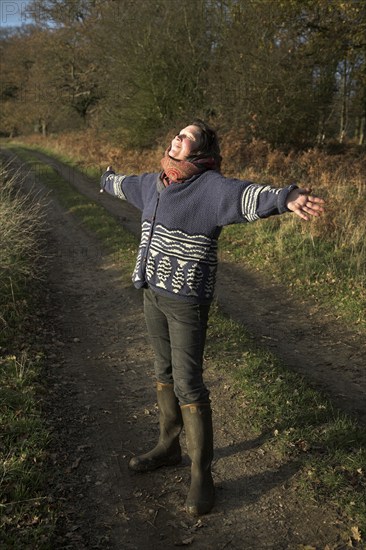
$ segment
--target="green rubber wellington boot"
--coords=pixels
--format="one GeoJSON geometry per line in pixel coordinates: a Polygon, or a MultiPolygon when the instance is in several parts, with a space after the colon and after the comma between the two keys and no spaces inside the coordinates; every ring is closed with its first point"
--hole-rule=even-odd
{"type": "Polygon", "coordinates": [[[214,505],[214,485],[211,470],[211,465],[213,457],[213,439],[212,416],[211,408],[209,403],[201,404],[194,404],[184,405],[181,407],[184,425],[186,433],[188,454],[192,462],[191,467],[191,484],[185,505],[186,510],[190,515],[197,516],[209,513],[214,505]]]}
{"type": "Polygon", "coordinates": [[[129,463],[129,468],[136,472],[149,472],[163,466],[171,466],[181,463],[181,449],[179,441],[179,436],[183,426],[182,414],[172,384],[167,384],[157,383],[157,399],[159,410],[159,419],[160,433],[158,443],[151,451],[139,456],[133,457],[129,463]]]}

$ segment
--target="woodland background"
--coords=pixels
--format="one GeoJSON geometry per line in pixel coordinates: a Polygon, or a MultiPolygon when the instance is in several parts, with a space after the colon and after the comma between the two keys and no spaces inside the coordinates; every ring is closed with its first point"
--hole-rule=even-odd
{"type": "Polygon", "coordinates": [[[2,28],[0,38],[1,79],[0,98],[0,135],[10,137],[36,132],[42,134],[79,130],[107,131],[109,139],[134,147],[145,147],[198,115],[209,121],[222,133],[232,133],[247,142],[264,139],[271,146],[296,148],[351,143],[358,146],[365,145],[366,103],[366,3],[358,0],[32,0],[27,6],[33,22],[16,29],[2,28]]]}

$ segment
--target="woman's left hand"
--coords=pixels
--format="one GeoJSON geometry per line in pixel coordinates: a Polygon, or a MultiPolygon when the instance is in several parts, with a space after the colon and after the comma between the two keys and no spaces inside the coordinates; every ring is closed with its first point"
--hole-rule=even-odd
{"type": "Polygon", "coordinates": [[[286,205],[288,209],[304,220],[308,220],[310,216],[320,216],[324,210],[323,206],[325,202],[324,200],[318,197],[311,195],[311,189],[293,189],[289,194],[287,198],[286,205]]]}

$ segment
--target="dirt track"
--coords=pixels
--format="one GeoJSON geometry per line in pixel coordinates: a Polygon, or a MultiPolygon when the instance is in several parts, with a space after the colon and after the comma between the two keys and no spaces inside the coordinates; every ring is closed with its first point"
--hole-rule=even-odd
{"type": "MultiPolygon", "coordinates": [[[[296,463],[283,463],[262,450],[260,438],[252,441],[238,429],[233,412],[234,401],[227,399],[226,381],[207,367],[206,378],[212,394],[215,430],[215,458],[213,470],[217,491],[217,503],[212,514],[197,521],[188,517],[182,509],[189,479],[188,460],[180,466],[145,475],[131,475],[126,466],[131,455],[154,444],[157,432],[157,414],[153,384],[152,355],[147,341],[141,307],[141,294],[122,282],[118,270],[104,254],[97,240],[84,229],[48,195],[47,217],[50,260],[45,300],[54,335],[48,346],[48,373],[49,395],[47,411],[57,437],[53,455],[56,476],[51,489],[62,505],[63,516],[59,522],[53,548],[87,549],[96,548],[121,549],[169,549],[183,544],[197,549],[284,550],[310,545],[318,549],[341,548],[340,533],[347,528],[335,511],[299,502],[296,495],[296,463]]],[[[307,303],[292,305],[281,289],[259,287],[257,277],[226,265],[221,268],[217,293],[232,315],[241,320],[290,366],[308,374],[317,385],[328,388],[335,402],[348,410],[356,410],[365,421],[365,379],[362,362],[363,343],[358,335],[348,334],[328,318],[320,323],[315,306],[307,303]]],[[[138,231],[138,218],[135,211],[123,202],[99,193],[86,177],[57,163],[56,168],[82,192],[97,200],[133,230],[138,231]]]]}

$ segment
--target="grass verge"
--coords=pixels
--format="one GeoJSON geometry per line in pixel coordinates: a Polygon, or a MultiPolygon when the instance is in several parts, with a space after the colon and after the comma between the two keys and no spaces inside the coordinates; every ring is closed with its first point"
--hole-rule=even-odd
{"type": "Polygon", "coordinates": [[[315,298],[318,304],[336,316],[354,324],[363,330],[366,328],[366,297],[364,260],[360,262],[363,252],[352,249],[352,245],[336,247],[333,242],[322,235],[313,235],[305,225],[317,224],[317,221],[303,222],[289,215],[288,219],[272,218],[256,224],[248,224],[244,230],[239,226],[231,226],[224,228],[220,241],[220,249],[225,260],[257,271],[270,277],[277,282],[288,286],[293,294],[302,299],[307,296],[315,298]]]}
{"type": "Polygon", "coordinates": [[[39,159],[32,155],[31,151],[18,147],[10,148],[31,168],[33,167],[36,171],[36,177],[51,190],[55,193],[58,201],[72,214],[78,217],[88,229],[102,241],[106,251],[119,263],[123,270],[123,274],[130,274],[134,264],[134,256],[138,243],[137,238],[127,231],[111,216],[107,212],[102,206],[76,192],[74,188],[59,175],[53,168],[46,164],[39,161],[39,159]]]}
{"type": "Polygon", "coordinates": [[[8,169],[0,170],[0,222],[2,230],[2,239],[0,255],[0,413],[1,436],[0,453],[0,548],[48,548],[48,540],[53,528],[54,512],[47,493],[45,465],[47,461],[47,447],[50,435],[43,420],[39,402],[42,389],[40,378],[43,367],[42,351],[34,346],[31,341],[34,334],[34,312],[37,307],[37,301],[34,295],[37,286],[32,282],[38,271],[42,237],[42,218],[37,201],[17,191],[21,183],[20,174],[10,177],[8,169]]]}
{"type": "Polygon", "coordinates": [[[366,534],[366,431],[355,420],[334,408],[326,396],[315,390],[298,374],[288,371],[274,355],[258,347],[242,326],[225,316],[216,307],[212,310],[206,360],[215,368],[223,369],[230,380],[235,393],[235,405],[246,433],[265,434],[265,445],[270,451],[297,463],[298,473],[293,481],[301,491],[303,498],[307,496],[319,502],[329,502],[343,510],[354,524],[355,537],[366,534]]]}
{"type": "MultiPolygon", "coordinates": [[[[216,369],[223,369],[236,390],[236,410],[247,434],[266,433],[265,445],[270,451],[298,464],[298,473],[292,481],[302,492],[303,498],[310,498],[337,506],[347,514],[350,522],[350,530],[345,536],[346,544],[357,545],[366,531],[366,433],[355,420],[333,408],[330,402],[298,375],[290,372],[272,355],[256,346],[241,325],[224,316],[217,307],[213,307],[206,356],[208,364],[216,369]]],[[[84,224],[98,236],[114,256],[125,277],[129,278],[138,242],[127,232],[101,207],[79,194],[46,164],[40,173],[40,179],[54,191],[59,201],[71,212],[78,216],[84,224]]],[[[29,151],[17,149],[17,153],[26,161],[32,163],[34,159],[29,151]]]]}

